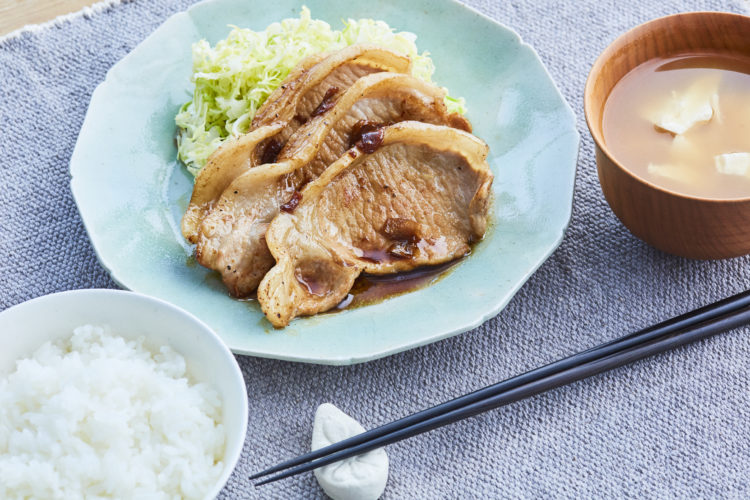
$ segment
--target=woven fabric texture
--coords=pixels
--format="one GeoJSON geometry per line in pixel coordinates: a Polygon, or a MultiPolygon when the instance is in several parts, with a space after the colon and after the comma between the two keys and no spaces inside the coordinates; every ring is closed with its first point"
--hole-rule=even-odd
{"type": "MultiPolygon", "coordinates": [[[[255,490],[247,477],[252,472],[309,449],[314,410],[321,402],[332,402],[370,428],[742,290],[750,283],[750,258],[712,262],[697,262],[666,255],[637,240],[619,223],[606,204],[597,181],[593,145],[583,120],[582,97],[585,78],[595,58],[620,32],[649,19],[681,11],[714,10],[743,11],[747,4],[713,1],[590,0],[578,2],[476,0],[471,6],[518,31],[524,40],[534,46],[576,114],[582,139],[572,221],[564,242],[499,315],[472,332],[384,359],[350,367],[314,366],[240,356],[250,398],[249,430],[241,460],[221,496],[225,498],[318,498],[324,496],[310,473],[255,490]]],[[[750,359],[750,329],[743,328],[388,447],[391,469],[384,499],[471,498],[750,497],[750,391],[747,378],[750,359]]],[[[92,92],[108,69],[172,14],[188,7],[190,0],[136,0],[89,11],[0,41],[0,309],[43,294],[75,288],[115,287],[95,257],[70,193],[68,163],[92,92]]]]}

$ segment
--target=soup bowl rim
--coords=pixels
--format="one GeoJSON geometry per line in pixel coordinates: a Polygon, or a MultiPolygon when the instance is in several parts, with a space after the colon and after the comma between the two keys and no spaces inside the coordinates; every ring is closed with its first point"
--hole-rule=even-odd
{"type": "MultiPolygon", "coordinates": [[[[597,58],[588,74],[584,90],[584,115],[587,126],[596,146],[616,168],[635,180],[663,194],[691,201],[704,203],[741,204],[750,202],[750,196],[733,198],[721,198],[697,196],[680,192],[654,183],[637,174],[622,164],[608,149],[600,126],[601,118],[593,116],[592,105],[593,88],[607,62],[612,58],[617,50],[626,46],[626,40],[636,33],[641,31],[647,33],[657,31],[668,19],[676,19],[697,18],[707,16],[728,17],[739,18],[750,27],[750,16],[733,13],[713,11],[696,11],[669,15],[647,21],[636,26],[621,34],[606,47],[597,58]]],[[[601,110],[605,106],[609,93],[601,102],[601,110]]],[[[627,75],[637,67],[645,63],[645,60],[624,74],[627,75]]],[[[673,54],[678,55],[680,51],[673,54]]],[[[618,81],[622,80],[623,76],[618,81]]]]}

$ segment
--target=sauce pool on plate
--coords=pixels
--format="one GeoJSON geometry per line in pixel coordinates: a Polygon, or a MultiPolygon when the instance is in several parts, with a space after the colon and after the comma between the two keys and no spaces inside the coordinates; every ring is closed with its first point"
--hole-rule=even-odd
{"type": "Polygon", "coordinates": [[[615,159],[636,175],[654,184],[682,194],[704,198],[729,199],[750,197],[750,57],[707,52],[700,52],[650,60],[630,71],[615,85],[605,103],[602,121],[604,140],[615,159]]]}

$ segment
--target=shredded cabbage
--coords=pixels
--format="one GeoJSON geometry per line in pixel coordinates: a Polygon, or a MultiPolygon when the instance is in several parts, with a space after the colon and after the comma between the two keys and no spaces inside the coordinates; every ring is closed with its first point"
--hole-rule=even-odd
{"type": "MultiPolygon", "coordinates": [[[[408,32],[396,32],[384,22],[370,19],[346,20],[341,31],[333,30],[326,22],[312,19],[308,7],[302,7],[299,19],[293,18],[272,24],[260,32],[234,27],[226,39],[218,42],[213,48],[203,39],[192,46],[193,64],[192,81],[195,85],[193,99],[182,106],[175,119],[179,132],[177,138],[179,157],[194,177],[205,164],[207,159],[227,137],[246,133],[257,110],[302,59],[312,54],[339,49],[357,43],[372,43],[407,55],[411,58],[414,76],[430,83],[435,68],[428,52],[419,53],[415,44],[416,35],[408,32]]],[[[465,102],[463,98],[446,97],[446,104],[450,112],[465,113],[465,102]]]]}

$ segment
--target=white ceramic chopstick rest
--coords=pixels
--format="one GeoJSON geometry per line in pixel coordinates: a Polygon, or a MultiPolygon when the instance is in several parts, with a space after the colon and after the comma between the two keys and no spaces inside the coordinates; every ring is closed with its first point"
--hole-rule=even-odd
{"type": "MultiPolygon", "coordinates": [[[[383,448],[327,465],[314,470],[314,474],[322,489],[334,500],[375,500],[381,496],[386,486],[389,465],[386,452],[383,448]]],[[[330,403],[324,403],[319,406],[315,415],[312,436],[311,450],[316,450],[366,431],[358,422],[330,403]]]]}

